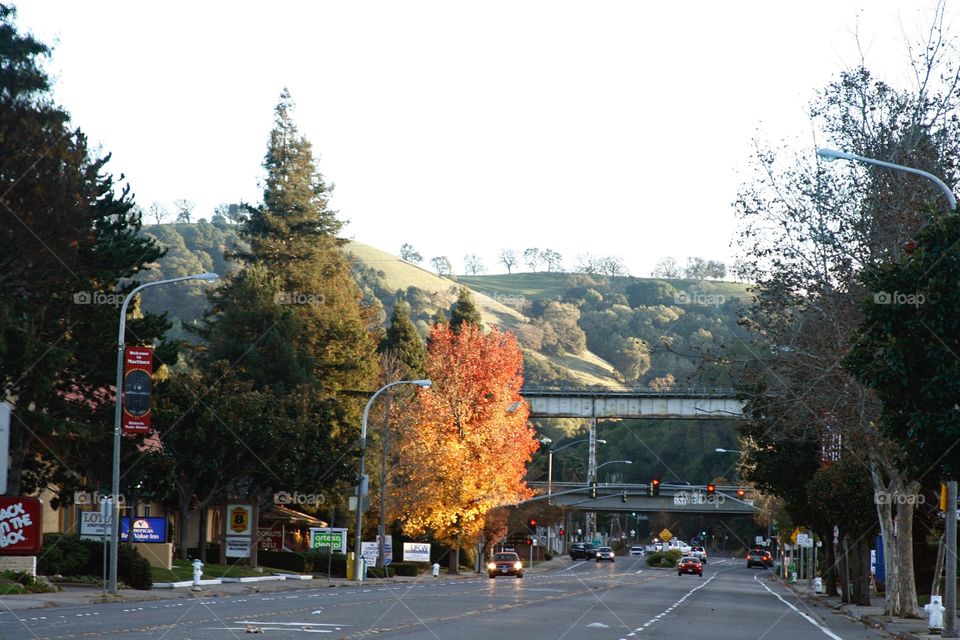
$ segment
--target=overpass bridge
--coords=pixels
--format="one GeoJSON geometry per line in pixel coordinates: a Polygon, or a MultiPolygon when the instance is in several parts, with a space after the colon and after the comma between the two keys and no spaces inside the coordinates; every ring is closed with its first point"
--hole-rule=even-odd
{"type": "Polygon", "coordinates": [[[601,389],[568,389],[550,390],[525,387],[520,393],[530,408],[530,416],[534,418],[634,419],[688,419],[707,420],[742,419],[742,403],[731,389],[674,389],[663,391],[644,389],[605,390],[601,389]]]}
{"type": "Polygon", "coordinates": [[[562,483],[528,482],[527,486],[536,489],[541,495],[525,502],[549,500],[553,504],[591,511],[656,513],[656,512],[709,514],[718,515],[751,515],[758,509],[748,497],[740,498],[737,494],[738,486],[717,486],[715,496],[707,495],[706,486],[661,484],[658,496],[648,496],[649,484],[596,484],[597,498],[591,498],[591,486],[575,483],[562,483]]]}

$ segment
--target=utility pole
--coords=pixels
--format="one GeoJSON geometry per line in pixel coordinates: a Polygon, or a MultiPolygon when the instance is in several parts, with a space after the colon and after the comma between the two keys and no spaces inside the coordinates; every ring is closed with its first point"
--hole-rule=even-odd
{"type": "Polygon", "coordinates": [[[947,485],[947,502],[945,530],[946,543],[945,552],[946,556],[945,561],[946,574],[945,579],[945,593],[944,603],[945,611],[943,638],[959,638],[956,621],[957,603],[957,496],[957,480],[948,480],[947,485]]]}
{"type": "MultiPolygon", "coordinates": [[[[588,463],[588,485],[597,481],[596,472],[596,417],[591,417],[589,426],[588,463]]],[[[596,520],[596,513],[592,511],[587,513],[587,535],[591,537],[591,542],[596,520]]]]}

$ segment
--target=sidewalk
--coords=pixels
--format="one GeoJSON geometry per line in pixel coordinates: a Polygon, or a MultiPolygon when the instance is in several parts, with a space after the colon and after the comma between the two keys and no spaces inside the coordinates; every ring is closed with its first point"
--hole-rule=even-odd
{"type": "MultiPolygon", "coordinates": [[[[791,583],[781,580],[777,580],[799,596],[805,599],[826,605],[852,619],[857,620],[872,628],[881,628],[896,638],[907,638],[915,640],[927,640],[941,637],[939,633],[931,635],[926,618],[918,619],[899,618],[885,615],[883,606],[862,606],[842,603],[839,596],[830,596],[823,594],[818,594],[813,591],[812,585],[804,583],[791,583]]],[[[871,602],[882,602],[882,596],[872,595],[871,602]]]]}
{"type": "MultiPolygon", "coordinates": [[[[73,585],[62,585],[60,592],[0,596],[0,614],[9,611],[61,607],[84,606],[114,602],[144,602],[180,599],[209,598],[300,589],[314,589],[340,587],[357,587],[358,583],[341,578],[329,578],[322,575],[310,580],[281,580],[251,583],[232,583],[204,586],[200,592],[192,591],[192,587],[144,590],[123,589],[117,595],[105,594],[101,587],[73,585]]],[[[362,584],[377,586],[385,584],[397,584],[446,580],[476,579],[487,576],[468,571],[455,575],[447,575],[445,566],[436,578],[428,571],[415,577],[369,578],[362,584]]],[[[542,562],[526,571],[530,573],[542,573],[563,568],[570,564],[566,558],[556,558],[550,561],[542,562]]]]}

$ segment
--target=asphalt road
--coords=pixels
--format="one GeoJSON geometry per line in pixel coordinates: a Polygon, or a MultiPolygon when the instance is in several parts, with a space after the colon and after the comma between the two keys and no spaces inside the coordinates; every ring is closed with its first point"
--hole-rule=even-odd
{"type": "Polygon", "coordinates": [[[702,577],[648,568],[641,558],[618,557],[616,563],[578,562],[562,570],[516,578],[435,579],[427,575],[415,583],[335,588],[302,587],[280,592],[205,599],[113,604],[0,613],[0,638],[42,640],[76,638],[140,640],[227,640],[262,631],[262,637],[289,638],[318,633],[330,638],[463,639],[581,639],[612,640],[642,638],[760,640],[815,638],[851,640],[885,637],[822,606],[812,607],[769,579],[767,571],[746,568],[743,559],[710,559],[702,577]]]}

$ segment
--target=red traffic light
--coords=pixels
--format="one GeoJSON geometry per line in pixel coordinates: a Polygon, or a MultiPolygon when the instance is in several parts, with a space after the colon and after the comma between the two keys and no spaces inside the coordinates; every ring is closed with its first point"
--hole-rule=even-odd
{"type": "Polygon", "coordinates": [[[741,488],[740,487],[737,491],[737,493],[738,497],[742,499],[743,498],[745,497],[746,493],[745,489],[741,488]]]}
{"type": "Polygon", "coordinates": [[[561,527],[559,530],[559,534],[561,537],[565,535],[565,531],[564,528],[561,527]]]}
{"type": "Polygon", "coordinates": [[[531,518],[528,523],[529,527],[534,528],[537,526],[537,521],[535,518],[531,518]]]}
{"type": "Polygon", "coordinates": [[[706,488],[708,494],[715,494],[716,490],[716,488],[714,484],[708,484],[706,488]]]}
{"type": "Polygon", "coordinates": [[[660,480],[656,478],[655,478],[651,480],[651,484],[655,486],[659,486],[660,484],[660,480]]]}

